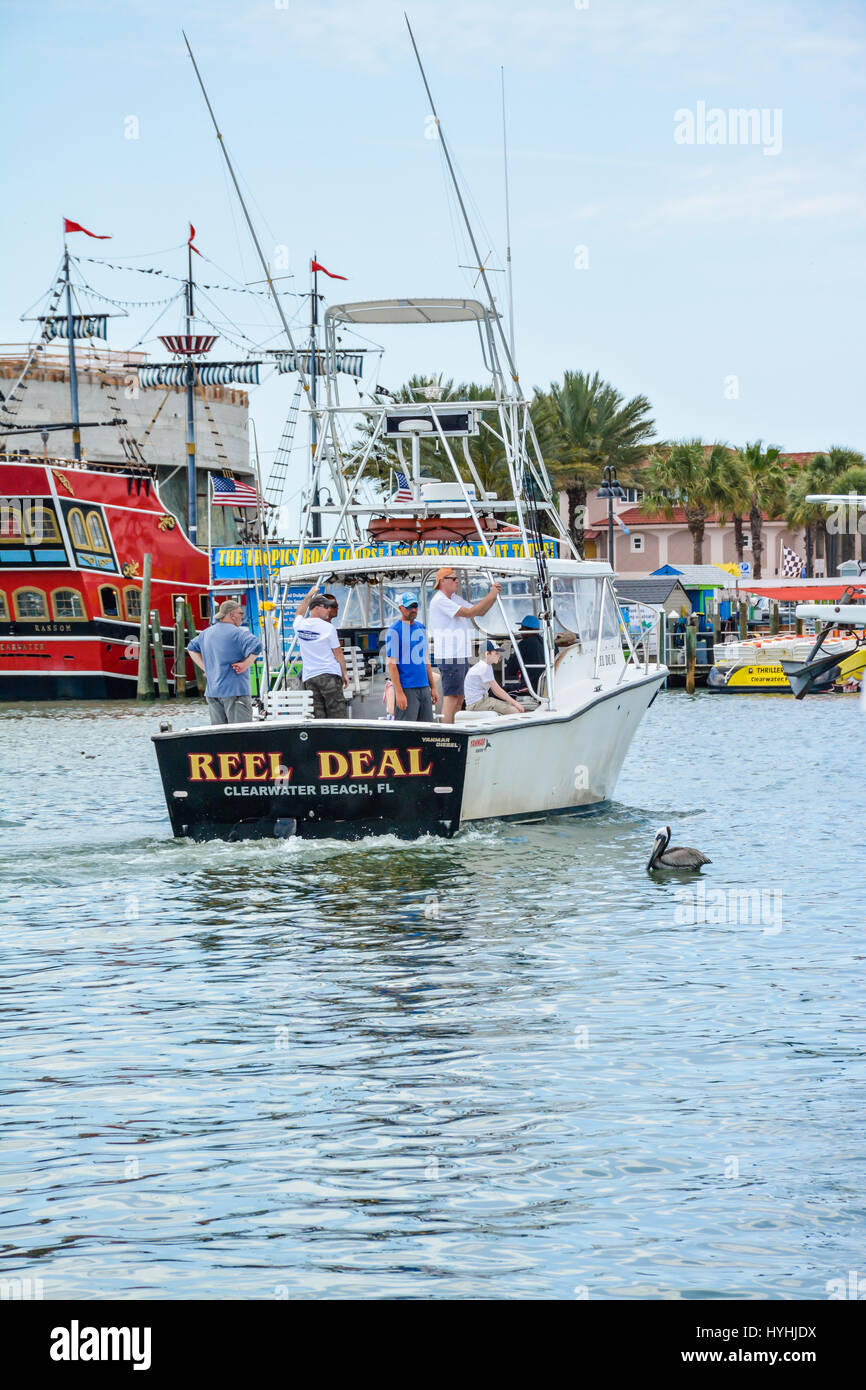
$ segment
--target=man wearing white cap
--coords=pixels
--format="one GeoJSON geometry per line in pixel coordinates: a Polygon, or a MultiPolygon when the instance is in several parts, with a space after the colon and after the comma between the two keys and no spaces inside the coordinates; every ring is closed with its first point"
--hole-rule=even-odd
{"type": "Polygon", "coordinates": [[[433,704],[439,701],[429,660],[426,627],[417,620],[418,598],[415,593],[406,591],[397,599],[401,617],[391,625],[386,634],[386,655],[388,675],[394,687],[397,720],[433,722],[433,704]]]}

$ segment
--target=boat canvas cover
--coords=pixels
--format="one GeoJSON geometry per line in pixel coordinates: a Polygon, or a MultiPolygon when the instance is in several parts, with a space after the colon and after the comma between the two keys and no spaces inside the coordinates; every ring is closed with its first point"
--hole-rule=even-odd
{"type": "MultiPolygon", "coordinates": [[[[72,319],[72,335],[74,339],[94,338],[107,339],[107,314],[105,315],[75,315],[72,319]]],[[[44,338],[48,340],[68,337],[68,324],[66,315],[56,315],[44,320],[44,338]]]]}
{"type": "MultiPolygon", "coordinates": [[[[198,385],[222,385],[234,383],[259,385],[259,363],[247,363],[245,364],[209,364],[196,366],[196,381],[198,385]]],[[[138,368],[139,385],[143,388],[157,387],[186,386],[187,364],[177,365],[171,364],[142,366],[138,368]]]]}
{"type": "MultiPolygon", "coordinates": [[[[307,375],[312,375],[313,358],[311,353],[296,353],[287,351],[273,354],[278,373],[283,374],[301,371],[307,375]]],[[[335,353],[336,370],[358,379],[363,376],[363,354],[344,351],[339,351],[335,353]]],[[[321,377],[327,373],[329,357],[325,354],[319,353],[316,357],[316,371],[321,377]]]]}
{"type": "Polygon", "coordinates": [[[395,299],[391,300],[362,302],[332,306],[327,310],[327,317],[336,321],[363,324],[408,324],[441,323],[467,321],[482,321],[489,317],[489,311],[478,300],[452,299],[395,299]]]}

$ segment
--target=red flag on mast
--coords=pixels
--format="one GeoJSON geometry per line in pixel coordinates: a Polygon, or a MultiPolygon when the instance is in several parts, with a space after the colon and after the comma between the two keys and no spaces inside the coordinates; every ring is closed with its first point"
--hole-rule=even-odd
{"type": "Polygon", "coordinates": [[[94,239],[112,239],[110,234],[95,234],[80,224],[67,218],[64,218],[64,234],[75,232],[81,232],[94,239]]]}
{"type": "Polygon", "coordinates": [[[190,235],[188,239],[188,245],[190,249],[200,256],[203,255],[193,243],[196,234],[194,226],[190,223],[190,235]]]}
{"type": "Polygon", "coordinates": [[[331,272],[329,270],[316,260],[311,260],[311,268],[313,272],[320,271],[332,278],[336,278],[346,280],[348,277],[331,272]]]}

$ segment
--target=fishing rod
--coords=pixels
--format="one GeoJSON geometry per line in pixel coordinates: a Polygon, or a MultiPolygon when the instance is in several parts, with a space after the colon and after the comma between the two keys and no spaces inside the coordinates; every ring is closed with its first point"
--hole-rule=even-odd
{"type": "MultiPolygon", "coordinates": [[[[222,134],[187,36],[182,29],[182,34],[224,158],[242,209],[253,242],[264,273],[268,290],[275,305],[291,349],[293,353],[297,351],[288,321],[273,282],[268,264],[263,252],[253,223],[244,199],[222,134]]],[[[298,371],[304,391],[309,394],[310,387],[303,369],[303,364],[299,358],[297,362],[298,371]]]]}
{"type": "Polygon", "coordinates": [[[404,13],[404,18],[432,112],[436,122],[436,127],[451,179],[479,272],[485,290],[492,319],[498,330],[507,362],[515,387],[519,391],[519,378],[511,348],[497,309],[485,266],[482,260],[472,225],[468,214],[447,143],[408,16],[404,13]]]}

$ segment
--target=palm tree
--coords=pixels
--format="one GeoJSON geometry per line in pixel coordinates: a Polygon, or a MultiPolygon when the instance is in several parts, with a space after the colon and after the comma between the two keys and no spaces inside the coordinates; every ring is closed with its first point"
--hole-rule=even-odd
{"type": "MultiPolygon", "coordinates": [[[[860,470],[864,465],[864,456],[857,451],[840,446],[831,446],[830,450],[815,455],[806,467],[806,477],[809,485],[807,491],[814,493],[841,493],[857,489],[844,486],[844,481],[852,470],[860,470]]],[[[815,529],[822,538],[826,575],[833,574],[837,563],[837,526],[822,505],[815,529]]]]}
{"type": "Polygon", "coordinates": [[[624,482],[642,459],[655,432],[649,401],[642,395],[628,401],[598,374],[565,371],[562,384],[552,383],[549,392],[536,391],[532,407],[532,417],[554,486],[566,492],[568,507],[568,531],[580,554],[584,554],[584,522],[588,490],[600,483],[605,466],[612,465],[623,472],[624,482]]]}
{"type": "Polygon", "coordinates": [[[731,462],[731,449],[720,443],[705,445],[699,438],[674,442],[656,449],[651,456],[650,466],[642,482],[645,493],[643,505],[646,510],[660,511],[670,520],[677,506],[682,507],[693,542],[693,563],[702,564],[706,521],[709,515],[724,508],[732,499],[734,473],[731,462]]]}
{"type": "Polygon", "coordinates": [[[804,468],[789,488],[787,495],[784,514],[786,524],[790,530],[804,530],[806,555],[806,577],[813,578],[814,570],[815,530],[825,522],[826,514],[823,505],[806,502],[806,495],[814,490],[809,481],[807,472],[804,468]]]}
{"type": "Polygon", "coordinates": [[[753,578],[762,578],[763,536],[763,522],[764,514],[771,518],[780,516],[784,510],[787,487],[787,478],[780,462],[781,450],[775,446],[763,447],[763,441],[759,440],[745,446],[739,453],[744,475],[749,504],[749,521],[753,560],[753,578]]]}
{"type": "MultiPolygon", "coordinates": [[[[836,487],[840,495],[848,495],[866,496],[866,460],[859,464],[855,464],[846,469],[837,480],[836,487]]],[[[866,513],[856,506],[845,506],[846,516],[846,534],[852,534],[848,526],[856,524],[861,539],[859,559],[866,560],[866,513]]],[[[849,558],[858,558],[856,554],[856,537],[852,536],[849,558]]],[[[845,559],[844,553],[840,558],[845,559]]]]}

